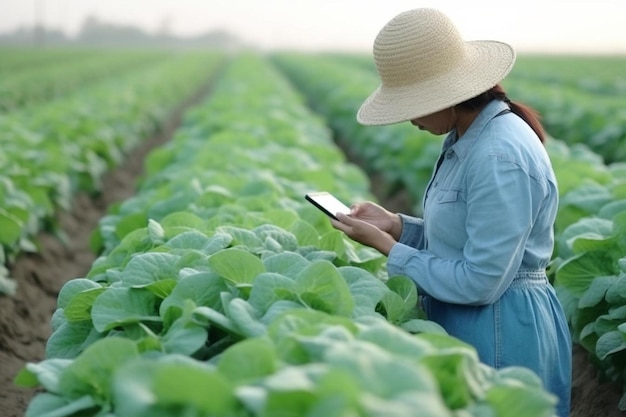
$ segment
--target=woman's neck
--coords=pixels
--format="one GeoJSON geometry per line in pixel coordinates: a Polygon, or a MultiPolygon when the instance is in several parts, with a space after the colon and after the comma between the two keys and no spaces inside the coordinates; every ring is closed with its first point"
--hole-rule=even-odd
{"type": "Polygon", "coordinates": [[[461,138],[479,114],[482,109],[475,109],[469,110],[465,109],[461,109],[457,107],[456,109],[456,116],[457,116],[455,125],[457,134],[457,138],[461,138]]]}

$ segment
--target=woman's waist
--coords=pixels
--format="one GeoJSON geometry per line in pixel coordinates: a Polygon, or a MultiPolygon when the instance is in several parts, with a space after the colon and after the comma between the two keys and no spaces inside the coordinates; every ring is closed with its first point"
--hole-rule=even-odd
{"type": "Polygon", "coordinates": [[[520,269],[515,275],[513,279],[509,288],[517,288],[532,287],[549,285],[545,268],[539,269],[520,269]]]}

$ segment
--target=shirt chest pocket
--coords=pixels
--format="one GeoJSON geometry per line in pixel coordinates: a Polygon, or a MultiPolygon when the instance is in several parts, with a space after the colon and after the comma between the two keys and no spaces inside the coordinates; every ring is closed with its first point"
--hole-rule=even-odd
{"type": "Polygon", "coordinates": [[[460,192],[459,190],[449,189],[447,190],[440,190],[435,198],[435,202],[438,204],[453,203],[457,201],[458,201],[460,192]]]}
{"type": "Polygon", "coordinates": [[[466,225],[467,208],[464,199],[464,195],[460,189],[441,189],[433,197],[424,215],[426,235],[430,247],[439,249],[446,248],[461,252],[466,240],[467,236],[465,231],[466,225]]]}

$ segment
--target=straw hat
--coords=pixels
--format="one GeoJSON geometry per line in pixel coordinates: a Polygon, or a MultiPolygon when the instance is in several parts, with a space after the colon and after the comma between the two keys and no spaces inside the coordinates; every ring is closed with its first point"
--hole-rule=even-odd
{"type": "Polygon", "coordinates": [[[401,13],[386,24],[376,37],[373,49],[374,59],[382,84],[367,98],[358,111],[357,121],[365,125],[384,125],[402,122],[427,115],[460,103],[481,94],[497,84],[509,73],[515,61],[515,53],[511,45],[496,41],[464,41],[450,19],[438,10],[425,8],[401,13]]]}

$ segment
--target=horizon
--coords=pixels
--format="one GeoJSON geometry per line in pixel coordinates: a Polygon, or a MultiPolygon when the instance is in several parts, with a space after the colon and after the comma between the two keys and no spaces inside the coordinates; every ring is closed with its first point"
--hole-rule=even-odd
{"type": "Polygon", "coordinates": [[[50,30],[58,30],[70,37],[75,36],[86,19],[91,16],[105,23],[134,26],[150,34],[166,32],[179,37],[192,37],[208,32],[225,31],[246,43],[266,50],[286,49],[370,52],[374,38],[383,25],[400,12],[418,7],[437,7],[451,18],[465,40],[492,39],[510,43],[519,53],[600,54],[626,54],[626,34],[622,29],[622,20],[626,13],[626,2],[619,0],[528,0],[523,4],[504,5],[502,1],[479,0],[469,3],[459,0],[441,0],[374,2],[343,0],[323,2],[310,0],[269,0],[262,2],[251,0],[151,0],[110,0],[106,2],[91,0],[35,0],[31,2],[4,0],[4,12],[0,17],[0,34],[12,33],[19,28],[32,28],[38,25],[50,30]]]}

